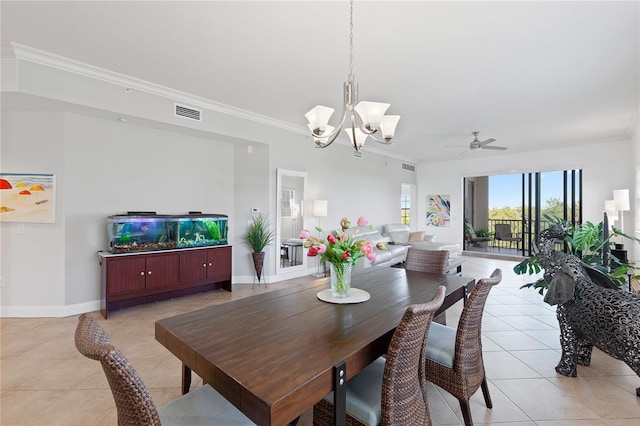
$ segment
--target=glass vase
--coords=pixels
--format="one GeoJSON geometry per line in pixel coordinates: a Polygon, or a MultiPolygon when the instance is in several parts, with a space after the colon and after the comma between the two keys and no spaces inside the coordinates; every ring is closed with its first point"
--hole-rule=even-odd
{"type": "Polygon", "coordinates": [[[350,289],[352,268],[352,263],[331,263],[331,274],[330,276],[332,295],[337,298],[346,298],[350,289]]]}

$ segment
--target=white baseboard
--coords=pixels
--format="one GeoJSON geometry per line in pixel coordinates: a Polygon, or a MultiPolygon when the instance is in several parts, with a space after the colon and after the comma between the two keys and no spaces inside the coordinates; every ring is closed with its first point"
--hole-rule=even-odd
{"type": "Polygon", "coordinates": [[[32,317],[67,317],[84,313],[98,311],[101,309],[100,299],[96,301],[86,302],[70,305],[46,306],[0,306],[0,317],[25,317],[23,318],[32,317]]]}
{"type": "MultiPolygon", "coordinates": [[[[67,317],[82,314],[82,313],[99,311],[101,308],[101,300],[86,302],[70,305],[44,306],[0,306],[0,317],[7,318],[15,317],[19,318],[42,317],[67,317]]],[[[296,273],[278,275],[272,274],[273,275],[264,276],[260,284],[269,284],[308,275],[310,271],[297,271],[296,273]]],[[[232,285],[254,285],[254,275],[249,276],[234,276],[232,279],[232,285]]],[[[259,285],[256,280],[255,285],[259,285]]]]}

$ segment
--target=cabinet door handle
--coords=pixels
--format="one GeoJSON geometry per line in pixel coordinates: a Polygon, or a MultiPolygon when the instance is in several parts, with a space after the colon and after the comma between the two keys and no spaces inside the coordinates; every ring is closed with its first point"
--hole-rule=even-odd
{"type": "Polygon", "coordinates": [[[205,267],[207,266],[206,263],[205,264],[204,262],[203,267],[207,268],[205,267]]]}
{"type": "Polygon", "coordinates": [[[209,262],[208,266],[212,266],[212,264],[213,263],[209,262]]]}
{"type": "Polygon", "coordinates": [[[148,275],[151,275],[152,273],[152,271],[148,271],[148,275]]]}
{"type": "Polygon", "coordinates": [[[145,274],[144,271],[141,271],[140,274],[142,276],[146,275],[145,274]]]}

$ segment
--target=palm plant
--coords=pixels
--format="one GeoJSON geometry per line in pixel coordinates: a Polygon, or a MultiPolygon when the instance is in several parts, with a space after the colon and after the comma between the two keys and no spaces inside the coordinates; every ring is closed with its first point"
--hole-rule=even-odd
{"type": "Polygon", "coordinates": [[[274,240],[274,233],[271,231],[270,222],[267,215],[257,214],[259,215],[252,216],[249,223],[242,237],[243,242],[250,248],[251,248],[255,271],[259,282],[261,281],[261,276],[263,268],[265,253],[262,251],[274,240]]]}
{"type": "Polygon", "coordinates": [[[270,229],[270,222],[267,215],[259,214],[255,216],[252,216],[249,223],[242,238],[244,243],[252,249],[253,253],[261,253],[273,240],[274,234],[270,229]]]}

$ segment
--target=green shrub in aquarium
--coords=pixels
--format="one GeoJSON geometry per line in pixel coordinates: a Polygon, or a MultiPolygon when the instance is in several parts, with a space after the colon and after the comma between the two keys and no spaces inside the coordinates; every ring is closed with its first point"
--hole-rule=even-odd
{"type": "Polygon", "coordinates": [[[210,234],[212,239],[215,240],[220,240],[220,232],[218,224],[212,220],[205,220],[204,222],[209,231],[209,235],[210,234]]]}

